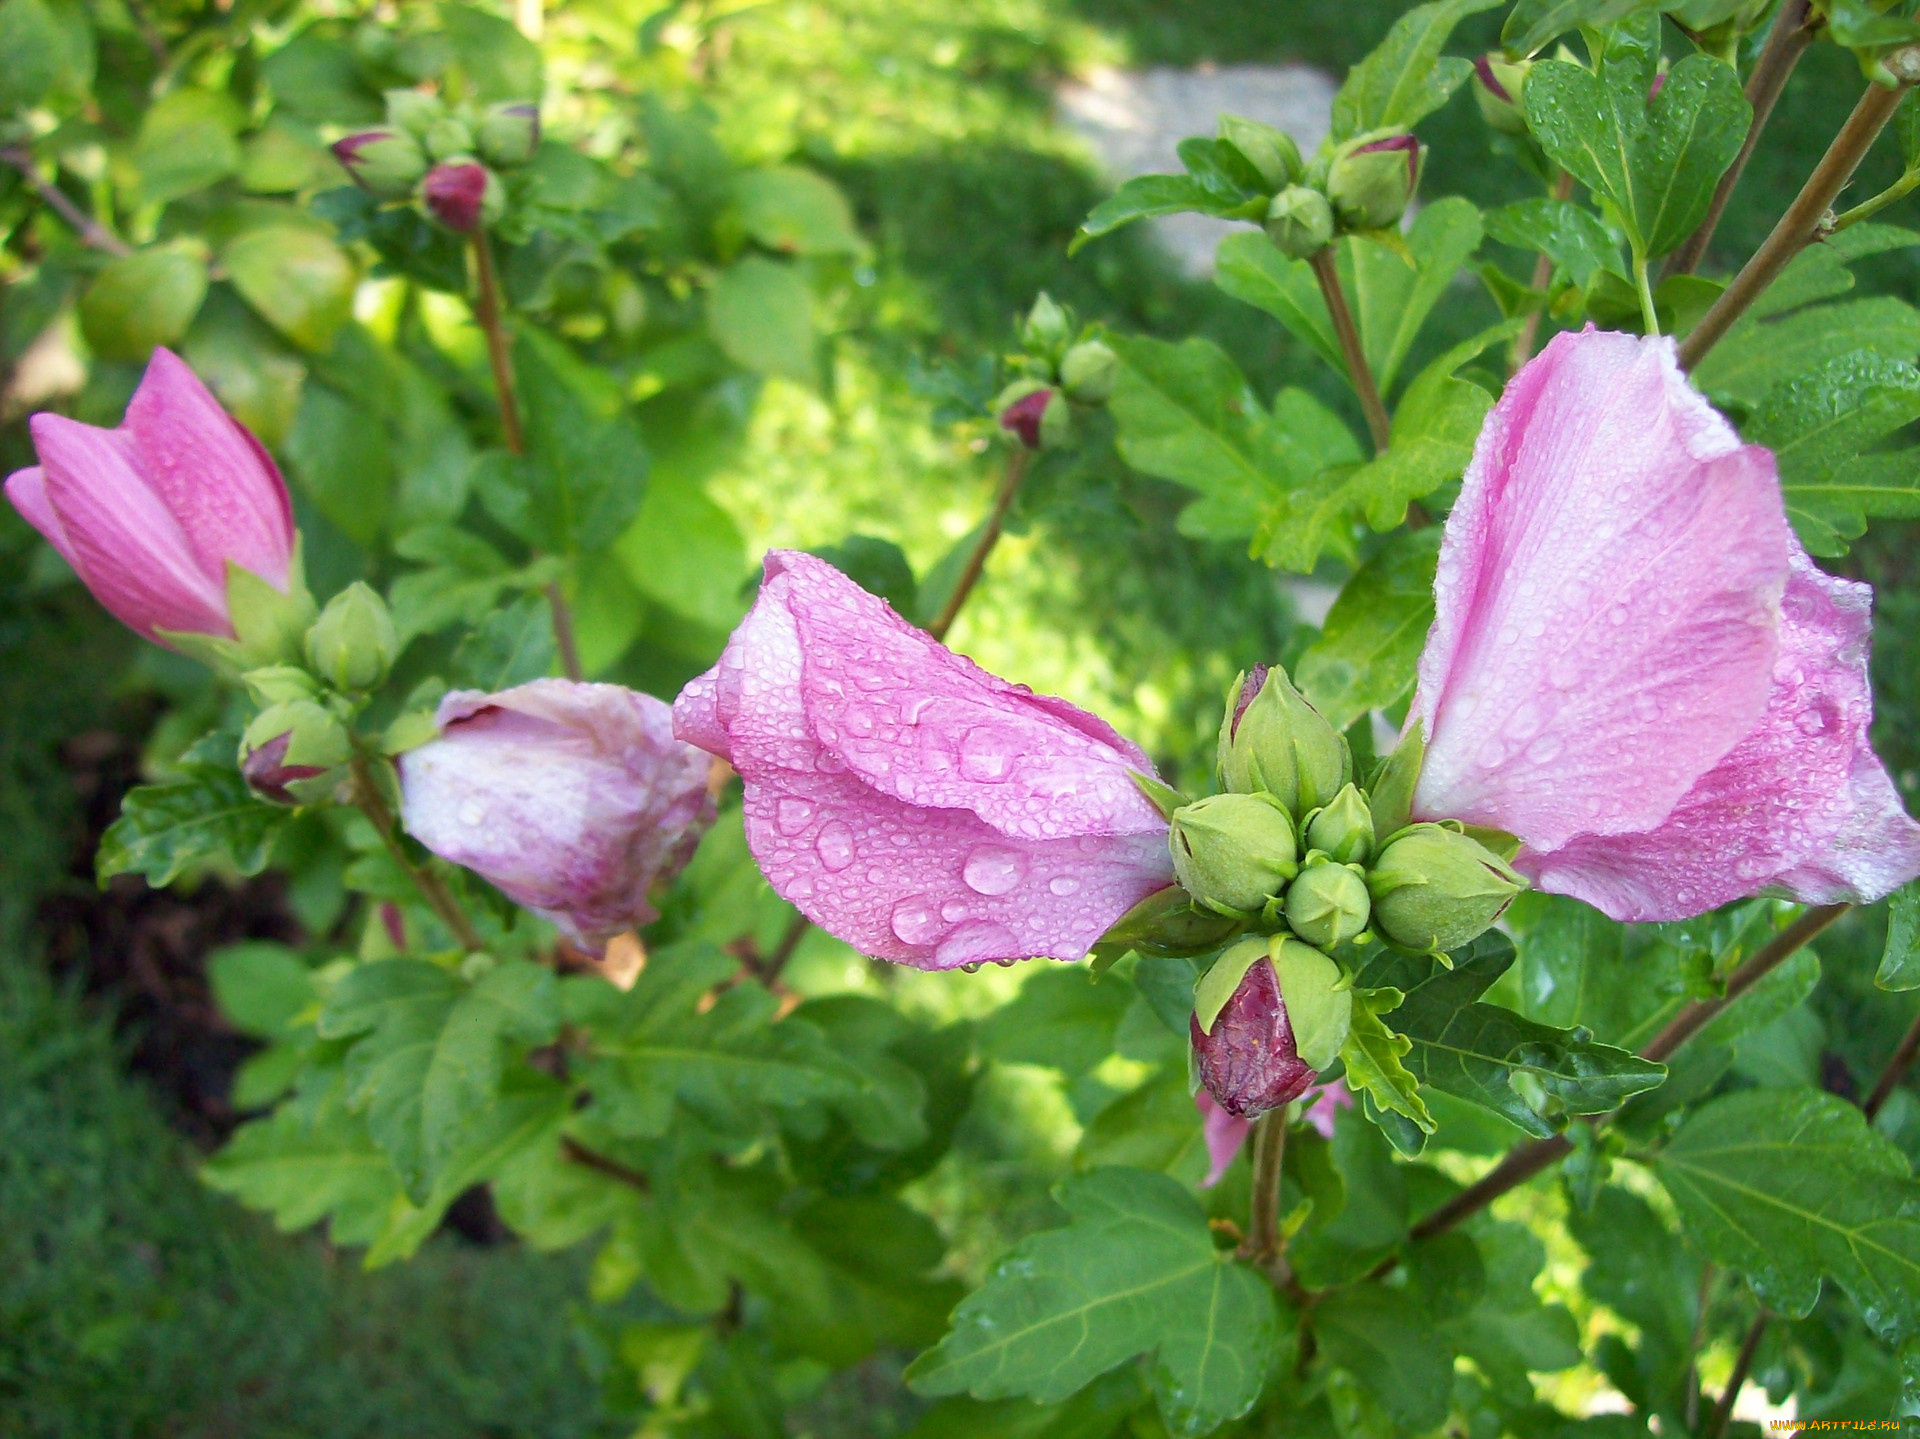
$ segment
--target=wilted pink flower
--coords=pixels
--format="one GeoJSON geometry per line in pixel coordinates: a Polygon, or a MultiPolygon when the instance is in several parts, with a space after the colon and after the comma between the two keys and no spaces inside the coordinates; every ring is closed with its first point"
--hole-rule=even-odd
{"type": "Polygon", "coordinates": [[[746,835],[754,856],[775,889],[816,923],[869,955],[930,969],[1039,956],[1077,960],[1133,904],[1173,883],[1165,820],[1139,790],[1132,775],[1153,773],[1145,755],[1102,721],[1066,703],[1002,681],[934,641],[821,559],[778,550],[768,556],[760,596],[713,670],[689,684],[674,706],[678,735],[730,761],[745,779],[746,835]]]}
{"type": "Polygon", "coordinates": [[[166,349],[156,349],[119,427],[109,430],[48,413],[34,415],[29,425],[41,465],[10,475],[4,488],[11,503],[63,556],[99,601],[121,621],[148,639],[165,644],[164,631],[233,638],[227,591],[227,565],[245,569],[284,593],[290,590],[295,533],[287,489],[276,466],[255,438],[227,414],[185,363],[166,349]]]}
{"type": "Polygon", "coordinates": [[[438,708],[439,738],[401,757],[402,818],[405,829],[435,854],[480,873],[513,899],[555,923],[576,939],[595,945],[657,916],[648,899],[649,886],[679,871],[713,816],[707,755],[673,738],[671,710],[663,701],[613,685],[542,679],[492,695],[463,690],[446,695],[438,708]]]}
{"type": "Polygon", "coordinates": [[[1230,1114],[1220,1106],[1204,1088],[1193,1095],[1195,1105],[1203,1119],[1203,1134],[1209,1157],[1209,1170],[1200,1187],[1209,1188],[1217,1184],[1240,1152],[1250,1134],[1252,1126],[1250,1121],[1230,1114]]]}
{"type": "Polygon", "coordinates": [[[473,232],[496,218],[504,202],[498,181],[485,166],[473,161],[439,163],[430,169],[421,183],[421,197],[432,216],[450,230],[464,234],[473,232]]]}
{"type": "Polygon", "coordinates": [[[1446,530],[1436,585],[1436,620],[1421,661],[1415,713],[1429,739],[1414,810],[1506,831],[1523,841],[1515,865],[1544,890],[1577,896],[1621,920],[1677,919],[1762,891],[1818,902],[1873,900],[1920,872],[1920,834],[1867,743],[1872,701],[1867,672],[1870,590],[1820,573],[1787,526],[1773,455],[1738,435],[1683,379],[1671,341],[1591,331],[1560,335],[1510,383],[1483,430],[1446,530]]]}
{"type": "Polygon", "coordinates": [[[1252,964],[1207,1031],[1202,1029],[1198,1014],[1189,1017],[1190,1037],[1197,1071],[1205,1088],[1227,1114],[1250,1120],[1297,1099],[1312,1083],[1317,1072],[1300,1057],[1274,966],[1264,960],[1252,964]]]}

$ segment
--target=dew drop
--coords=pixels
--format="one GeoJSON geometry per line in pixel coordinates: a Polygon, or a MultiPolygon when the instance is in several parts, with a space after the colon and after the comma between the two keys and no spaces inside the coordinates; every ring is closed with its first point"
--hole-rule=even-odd
{"type": "Polygon", "coordinates": [[[1007,894],[1024,878],[1027,866],[1024,856],[1015,851],[996,845],[980,845],[970,852],[964,861],[962,876],[969,888],[982,895],[997,896],[1007,894]]]}
{"type": "Polygon", "coordinates": [[[824,867],[831,872],[840,872],[850,865],[854,856],[854,843],[851,829],[843,821],[833,820],[823,826],[815,842],[816,851],[824,867]]]}
{"type": "Polygon", "coordinates": [[[1797,728],[1804,734],[1811,736],[1822,734],[1827,728],[1826,719],[1818,709],[1808,709],[1798,716],[1795,723],[1797,728]]]}
{"type": "Polygon", "coordinates": [[[857,737],[867,737],[873,733],[875,726],[874,717],[870,711],[861,707],[852,707],[844,713],[843,722],[847,731],[857,737]]]}
{"type": "Polygon", "coordinates": [[[1563,747],[1563,742],[1558,735],[1548,733],[1538,737],[1528,746],[1525,752],[1527,760],[1535,764],[1547,764],[1559,755],[1563,747]]]}
{"type": "Polygon", "coordinates": [[[1626,606],[1616,604],[1609,609],[1607,617],[1610,624],[1617,627],[1625,625],[1630,617],[1626,606]]]}
{"type": "Polygon", "coordinates": [[[1054,896],[1064,898],[1076,894],[1081,888],[1081,882],[1075,878],[1063,875],[1055,877],[1048,882],[1048,889],[1054,896]]]}
{"type": "Polygon", "coordinates": [[[950,900],[941,907],[941,917],[949,923],[956,923],[966,918],[969,912],[968,904],[958,900],[950,900]]]}
{"type": "Polygon", "coordinates": [[[476,800],[469,800],[460,807],[458,816],[462,824],[472,827],[477,827],[484,823],[486,816],[485,808],[476,800]]]}
{"type": "Polygon", "coordinates": [[[1007,781],[1013,770],[1017,759],[1017,743],[1009,734],[989,726],[981,726],[968,731],[962,738],[959,745],[960,770],[964,779],[977,782],[996,783],[1007,781]]]}
{"type": "Polygon", "coordinates": [[[900,900],[892,910],[890,924],[893,933],[904,943],[914,945],[932,944],[944,927],[938,915],[923,896],[914,895],[900,900]]]}
{"type": "Polygon", "coordinates": [[[815,812],[814,807],[810,802],[794,797],[784,797],[776,804],[775,825],[781,836],[792,837],[798,835],[811,823],[815,812]]]}
{"type": "Polygon", "coordinates": [[[979,920],[960,925],[941,940],[935,949],[934,962],[940,968],[978,966],[990,960],[1024,957],[1017,939],[1006,927],[990,921],[979,920]]]}

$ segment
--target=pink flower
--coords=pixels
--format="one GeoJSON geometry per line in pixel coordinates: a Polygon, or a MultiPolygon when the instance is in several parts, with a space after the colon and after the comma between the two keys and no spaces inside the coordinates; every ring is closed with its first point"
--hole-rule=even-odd
{"type": "Polygon", "coordinates": [[[438,707],[439,738],[401,757],[402,819],[407,831],[440,857],[473,869],[514,899],[589,945],[656,918],[648,899],[649,886],[678,872],[713,817],[708,756],[673,738],[671,709],[658,699],[611,685],[543,679],[495,694],[461,691],[448,694],[438,707]]]}
{"type": "Polygon", "coordinates": [[[1198,1012],[1188,1019],[1195,1069],[1206,1090],[1227,1113],[1249,1120],[1294,1101],[1312,1084],[1317,1072],[1300,1057],[1274,965],[1263,959],[1250,966],[1229,999],[1213,1019],[1210,1029],[1203,1029],[1198,1012]]]}
{"type": "Polygon", "coordinates": [[[167,632],[234,638],[228,598],[228,565],[238,566],[286,594],[293,589],[294,528],[287,489],[276,466],[255,438],[227,414],[185,363],[166,349],[156,349],[119,427],[109,430],[43,412],[29,422],[40,464],[9,476],[4,489],[15,507],[65,558],[93,594],[118,619],[150,640],[165,644],[167,632]]]}
{"type": "Polygon", "coordinates": [[[1195,1105],[1203,1118],[1203,1134],[1210,1161],[1209,1171],[1199,1187],[1210,1188],[1219,1182],[1243,1147],[1253,1127],[1249,1120],[1234,1116],[1220,1106],[1206,1090],[1202,1089],[1193,1096],[1195,1105]]]}
{"type": "Polygon", "coordinates": [[[1102,721],[1066,703],[1002,681],[939,644],[822,560],[780,550],[768,555],[760,596],[713,670],[689,684],[674,706],[678,735],[730,761],[745,779],[746,834],[754,856],[776,890],[816,923],[870,955],[928,969],[1037,956],[1077,959],[1133,904],[1173,883],[1165,820],[1139,790],[1132,775],[1153,773],[1145,755],[1102,721]]]}
{"type": "Polygon", "coordinates": [[[471,233],[498,219],[506,203],[499,182],[485,166],[473,161],[437,163],[421,182],[421,199],[433,217],[450,230],[464,234],[471,233]]]}
{"type": "Polygon", "coordinates": [[[1677,919],[1762,891],[1813,902],[1872,901],[1920,872],[1920,835],[1867,742],[1872,709],[1867,670],[1870,590],[1820,573],[1787,526],[1773,455],[1741,440],[1680,374],[1671,341],[1591,331],[1560,335],[1510,383],[1483,430],[1446,529],[1436,586],[1436,620],[1421,661],[1415,712],[1429,743],[1414,802],[1417,817],[1452,817],[1514,834],[1524,845],[1513,863],[1543,890],[1577,896],[1621,920],[1677,919]]]}
{"type": "Polygon", "coordinates": [[[1307,1106],[1303,1117],[1324,1139],[1332,1140],[1338,1113],[1352,1107],[1355,1099],[1343,1080],[1335,1079],[1320,1090],[1307,1106]]]}

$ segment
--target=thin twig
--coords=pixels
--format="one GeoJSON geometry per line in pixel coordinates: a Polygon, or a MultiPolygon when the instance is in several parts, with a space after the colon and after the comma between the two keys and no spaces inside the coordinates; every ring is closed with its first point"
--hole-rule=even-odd
{"type": "Polygon", "coordinates": [[[1817,236],[1823,219],[1900,103],[1915,75],[1920,75],[1920,47],[1908,47],[1883,62],[1902,82],[1894,87],[1871,82],[1797,196],[1766,239],[1679,347],[1681,368],[1691,370],[1717,344],[1795,256],[1817,236]]]}
{"type": "Polygon", "coordinates": [[[1746,96],[1752,108],[1752,117],[1740,150],[1719,181],[1705,218],[1688,239],[1669,257],[1662,277],[1692,272],[1702,260],[1728,202],[1795,67],[1812,42],[1814,32],[1807,26],[1808,0],[1783,0],[1760,56],[1746,84],[1746,96]]]}
{"type": "Polygon", "coordinates": [[[982,574],[987,560],[1002,534],[1005,518],[1017,494],[1029,464],[1031,453],[1023,444],[1016,443],[1010,451],[1000,487],[979,539],[971,552],[951,594],[935,619],[924,628],[935,640],[943,640],[982,574]]]}
{"type": "Polygon", "coordinates": [[[1874,196],[1839,215],[1823,232],[1829,237],[1872,217],[1920,187],[1920,168],[1907,171],[1894,183],[1874,196]]]}
{"type": "Polygon", "coordinates": [[[1872,1091],[1862,1107],[1869,1122],[1875,1119],[1881,1109],[1905,1076],[1920,1049],[1920,1017],[1916,1017],[1878,1078],[1872,1091]]]}
{"type": "Polygon", "coordinates": [[[1717,1439],[1726,1429],[1771,1317],[1763,1308],[1751,1323],[1736,1357],[1734,1368],[1706,1430],[1704,1439],[1717,1439]]]}
{"type": "Polygon", "coordinates": [[[1361,405],[1375,452],[1384,452],[1390,444],[1390,420],[1365,355],[1361,340],[1339,278],[1333,247],[1329,245],[1310,260],[1345,360],[1349,378],[1361,405]]]}
{"type": "MultiPolygon", "coordinates": [[[[1522,327],[1513,340],[1509,358],[1509,373],[1517,373],[1532,356],[1545,309],[1545,305],[1532,311],[1525,317],[1522,327]]],[[[1551,282],[1554,266],[1553,258],[1544,252],[1537,257],[1530,283],[1530,290],[1544,293],[1551,282]]],[[[1558,174],[1552,193],[1554,199],[1563,202],[1571,198],[1575,180],[1570,172],[1562,170],[1558,174]]]]}
{"type": "Polygon", "coordinates": [[[440,920],[468,953],[484,950],[486,945],[450,891],[436,874],[414,862],[398,839],[396,821],[364,757],[356,754],[350,763],[354,803],[371,823],[389,855],[440,920]]]}
{"type": "Polygon", "coordinates": [[[560,1143],[562,1152],[567,1159],[614,1179],[644,1193],[651,1193],[652,1187],[650,1179],[646,1174],[585,1146],[570,1136],[563,1136],[560,1143]]]}
{"type": "Polygon", "coordinates": [[[133,249],[96,220],[81,211],[65,193],[39,175],[33,164],[31,153],[21,148],[9,147],[0,150],[0,160],[16,170],[44,203],[63,218],[88,246],[119,257],[134,254],[133,249]]]}

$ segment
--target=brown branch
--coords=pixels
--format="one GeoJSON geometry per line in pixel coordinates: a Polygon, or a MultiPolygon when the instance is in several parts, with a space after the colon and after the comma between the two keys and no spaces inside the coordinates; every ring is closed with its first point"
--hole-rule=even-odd
{"type": "Polygon", "coordinates": [[[649,1176],[620,1162],[589,1148],[570,1136],[562,1136],[560,1149],[567,1159],[636,1189],[642,1193],[651,1193],[652,1187],[649,1176]]]}
{"type": "Polygon", "coordinates": [[[1717,344],[1794,257],[1816,237],[1825,215],[1903,99],[1907,87],[1920,77],[1920,47],[1908,47],[1882,62],[1901,82],[1893,87],[1871,82],[1801,190],[1765,240],[1678,349],[1682,368],[1690,371],[1717,344]]]}
{"type": "Polygon", "coordinates": [[[79,209],[69,197],[55,185],[41,177],[34,167],[31,152],[19,147],[0,148],[0,160],[17,171],[45,205],[57,213],[75,230],[86,245],[117,257],[125,257],[134,253],[133,249],[99,222],[79,209]]]}
{"type": "Polygon", "coordinates": [[[1736,1358],[1734,1368],[1705,1432],[1705,1439],[1717,1439],[1726,1430],[1736,1403],[1754,1361],[1755,1356],[1771,1317],[1763,1308],[1748,1329],[1736,1358]]]}
{"type": "MultiPolygon", "coordinates": [[[[1528,314],[1521,329],[1512,342],[1509,359],[1510,375],[1522,368],[1532,356],[1545,308],[1544,302],[1542,308],[1528,314]]],[[[1551,281],[1554,263],[1550,255],[1543,253],[1536,260],[1530,283],[1532,291],[1545,292],[1551,281]]],[[[1571,198],[1575,178],[1563,169],[1558,175],[1552,192],[1554,200],[1565,201],[1571,198]]]]}
{"type": "Polygon", "coordinates": [[[1733,191],[1752,156],[1774,108],[1798,62],[1813,41],[1813,31],[1807,26],[1808,0],[1783,0],[1762,52],[1745,87],[1753,116],[1739,152],[1719,181],[1705,218],[1684,243],[1668,258],[1662,276],[1688,274],[1698,266],[1705,253],[1733,191]]]}
{"type": "Polygon", "coordinates": [[[1384,452],[1390,444],[1390,420],[1365,355],[1361,340],[1339,278],[1333,247],[1329,245],[1314,256],[1310,261],[1344,357],[1349,378],[1361,405],[1375,452],[1384,452]]]}
{"type": "Polygon", "coordinates": [[[936,618],[924,628],[935,640],[943,640],[982,574],[987,560],[1001,536],[1005,519],[1018,492],[1031,458],[1031,451],[1017,441],[1010,452],[1001,483],[979,539],[970,554],[952,592],[936,618]]]}
{"type": "Polygon", "coordinates": [[[1913,1023],[1906,1032],[1862,1107],[1869,1122],[1873,1120],[1905,1076],[1920,1049],[1920,1016],[1913,1023]]]}
{"type": "Polygon", "coordinates": [[[483,951],[486,945],[450,891],[438,875],[414,862],[399,839],[397,821],[380,790],[365,756],[355,755],[350,764],[354,803],[371,823],[390,857],[407,876],[416,890],[445,926],[468,952],[483,951]]]}

